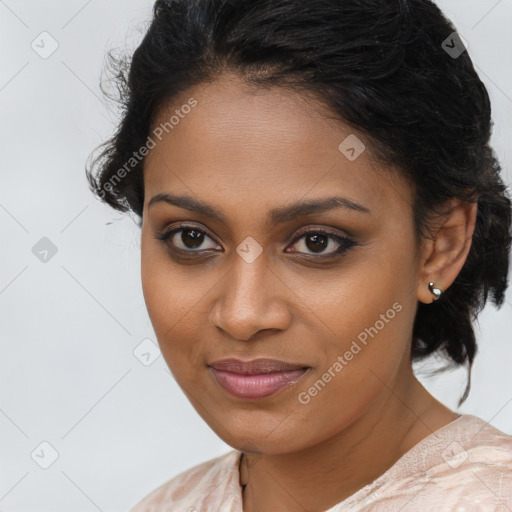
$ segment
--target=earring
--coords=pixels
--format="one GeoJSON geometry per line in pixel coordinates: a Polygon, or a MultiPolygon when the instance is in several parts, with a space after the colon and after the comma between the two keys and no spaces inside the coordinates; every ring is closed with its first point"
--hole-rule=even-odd
{"type": "Polygon", "coordinates": [[[442,292],[439,288],[435,288],[434,285],[434,283],[430,282],[428,286],[429,291],[434,295],[434,302],[438,300],[441,296],[442,292]]]}

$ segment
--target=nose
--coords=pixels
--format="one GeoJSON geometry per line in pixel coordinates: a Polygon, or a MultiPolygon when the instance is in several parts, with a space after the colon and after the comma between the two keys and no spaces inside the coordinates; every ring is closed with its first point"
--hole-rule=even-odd
{"type": "Polygon", "coordinates": [[[230,271],[222,280],[216,288],[216,295],[209,317],[210,324],[222,330],[232,338],[244,341],[252,341],[261,332],[269,333],[287,329],[290,325],[291,317],[289,299],[290,291],[270,266],[263,254],[250,264],[237,255],[230,271]]]}

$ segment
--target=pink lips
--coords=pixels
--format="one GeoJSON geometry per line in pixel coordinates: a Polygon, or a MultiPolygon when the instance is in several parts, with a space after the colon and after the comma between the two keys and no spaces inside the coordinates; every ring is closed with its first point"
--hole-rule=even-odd
{"type": "Polygon", "coordinates": [[[298,381],[307,371],[309,367],[271,359],[256,359],[249,361],[243,361],[235,359],[224,359],[208,364],[214,377],[221,387],[238,398],[255,399],[265,398],[298,381]]]}

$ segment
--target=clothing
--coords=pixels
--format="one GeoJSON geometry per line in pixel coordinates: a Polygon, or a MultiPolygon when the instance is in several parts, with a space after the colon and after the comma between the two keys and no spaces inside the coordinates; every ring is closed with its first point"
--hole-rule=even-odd
{"type": "MultiPolygon", "coordinates": [[[[383,512],[394,511],[409,512],[512,512],[512,436],[505,434],[476,416],[463,414],[453,421],[430,434],[415,445],[380,476],[325,512],[383,512]]],[[[182,473],[155,490],[133,508],[129,512],[242,512],[242,494],[239,471],[241,451],[233,450],[226,454],[198,465],[182,473]]]]}

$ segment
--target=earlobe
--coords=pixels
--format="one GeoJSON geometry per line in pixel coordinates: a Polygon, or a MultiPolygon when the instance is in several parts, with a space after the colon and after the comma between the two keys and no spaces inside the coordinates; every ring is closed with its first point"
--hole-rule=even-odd
{"type": "Polygon", "coordinates": [[[424,247],[422,264],[420,269],[417,296],[419,301],[426,303],[436,302],[447,288],[453,283],[463,267],[469,253],[476,222],[477,208],[477,203],[462,202],[452,197],[448,203],[448,207],[436,225],[432,240],[428,240],[424,247]]]}

